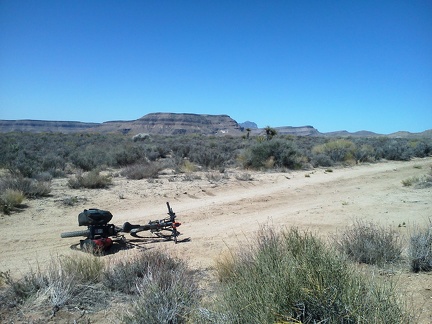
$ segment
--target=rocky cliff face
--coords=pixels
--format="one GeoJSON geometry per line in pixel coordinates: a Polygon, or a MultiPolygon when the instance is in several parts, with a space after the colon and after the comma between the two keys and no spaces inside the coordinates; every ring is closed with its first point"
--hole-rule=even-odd
{"type": "MultiPolygon", "coordinates": [[[[11,132],[31,132],[35,133],[48,132],[73,133],[83,133],[87,132],[98,133],[120,133],[134,136],[141,133],[166,135],[189,134],[216,135],[228,135],[239,136],[247,134],[245,128],[249,128],[251,135],[260,135],[265,134],[264,129],[253,127],[257,124],[250,122],[246,122],[240,125],[228,115],[213,115],[178,113],[150,113],[136,120],[128,121],[110,121],[102,123],[90,123],[71,121],[16,120],[0,120],[0,133],[11,132]]],[[[312,126],[307,126],[295,127],[287,126],[274,128],[278,134],[283,135],[306,136],[324,136],[333,137],[356,136],[366,137],[371,136],[383,136],[383,135],[365,131],[351,133],[344,131],[325,133],[321,133],[312,126]]],[[[395,137],[415,138],[419,137],[432,138],[432,129],[419,133],[398,132],[384,136],[395,137]]]]}
{"type": "Polygon", "coordinates": [[[9,132],[56,132],[65,133],[82,132],[87,131],[90,129],[94,129],[100,125],[97,123],[87,123],[71,121],[53,121],[31,120],[0,120],[0,133],[9,132]]]}

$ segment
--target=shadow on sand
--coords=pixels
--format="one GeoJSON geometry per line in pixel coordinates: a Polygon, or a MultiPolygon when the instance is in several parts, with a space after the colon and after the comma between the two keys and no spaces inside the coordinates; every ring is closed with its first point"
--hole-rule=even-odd
{"type": "MultiPolygon", "coordinates": [[[[73,250],[94,254],[96,256],[100,256],[111,255],[123,250],[138,249],[143,249],[147,250],[153,248],[150,244],[162,243],[164,242],[173,241],[171,237],[155,237],[135,236],[138,238],[130,239],[121,238],[119,239],[113,240],[113,244],[107,249],[103,249],[96,248],[92,245],[86,244],[86,240],[80,240],[80,242],[76,244],[73,244],[69,247],[73,250]]],[[[182,243],[189,242],[192,240],[189,238],[184,238],[186,239],[177,240],[177,243],[182,243]]]]}

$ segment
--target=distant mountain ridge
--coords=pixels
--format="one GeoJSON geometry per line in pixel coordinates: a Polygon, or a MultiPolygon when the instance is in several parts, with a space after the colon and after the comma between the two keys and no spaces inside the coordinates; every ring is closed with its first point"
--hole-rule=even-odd
{"type": "MultiPolygon", "coordinates": [[[[248,129],[252,135],[265,134],[264,128],[258,128],[256,123],[249,121],[242,123],[238,123],[228,115],[216,115],[181,113],[150,113],[136,120],[126,121],[109,121],[101,123],[93,123],[74,121],[55,121],[33,120],[0,120],[0,133],[13,132],[28,132],[35,133],[48,132],[71,133],[118,133],[134,135],[141,133],[166,135],[189,134],[216,135],[225,135],[240,136],[246,134],[248,129]]],[[[298,127],[290,126],[284,126],[282,127],[274,127],[278,134],[285,135],[303,136],[358,137],[374,137],[378,136],[399,137],[423,137],[432,138],[432,129],[419,133],[411,133],[403,131],[386,135],[365,131],[351,133],[346,131],[339,131],[322,133],[312,126],[302,126],[298,127]]]]}

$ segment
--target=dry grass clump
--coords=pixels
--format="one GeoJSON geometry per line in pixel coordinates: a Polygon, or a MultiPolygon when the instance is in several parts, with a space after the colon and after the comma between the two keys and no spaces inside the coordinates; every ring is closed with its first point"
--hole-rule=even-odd
{"type": "Polygon", "coordinates": [[[12,172],[5,175],[0,178],[0,192],[4,192],[8,189],[16,191],[20,191],[25,197],[32,198],[44,197],[48,195],[51,191],[51,181],[41,181],[34,179],[25,177],[19,173],[15,172],[12,172]]]}
{"type": "Polygon", "coordinates": [[[13,209],[21,204],[25,198],[23,192],[19,190],[9,189],[9,188],[0,193],[0,202],[1,208],[4,213],[8,213],[13,209]]]}
{"type": "MultiPolygon", "coordinates": [[[[428,188],[432,187],[432,165],[429,172],[429,173],[422,176],[415,176],[405,179],[401,181],[403,186],[408,187],[412,186],[418,189],[421,189],[428,188]]],[[[420,167],[418,166],[414,166],[414,168],[420,169],[420,167]]]]}
{"type": "Polygon", "coordinates": [[[232,257],[220,260],[217,266],[220,284],[215,302],[207,307],[199,308],[196,313],[196,323],[273,323],[277,322],[318,323],[407,323],[410,319],[392,287],[374,278],[368,278],[356,272],[352,265],[337,253],[311,234],[292,229],[277,234],[271,229],[262,230],[256,243],[250,244],[232,257]]]}
{"type": "Polygon", "coordinates": [[[0,210],[4,213],[8,214],[21,205],[25,198],[38,198],[48,196],[51,191],[51,181],[39,180],[25,177],[21,174],[12,170],[0,177],[0,210]]]}
{"type": "Polygon", "coordinates": [[[145,179],[154,179],[158,177],[160,170],[161,172],[161,167],[158,163],[154,162],[150,163],[144,163],[136,164],[129,166],[125,168],[121,171],[121,175],[127,178],[128,179],[136,180],[145,179]]]}
{"type": "MultiPolygon", "coordinates": [[[[98,283],[98,281],[95,275],[103,269],[103,262],[95,257],[87,255],[82,255],[73,257],[53,257],[45,269],[39,267],[35,270],[31,270],[21,278],[17,279],[13,278],[9,272],[0,273],[3,278],[6,288],[1,295],[1,299],[7,301],[5,306],[12,306],[27,305],[51,306],[54,312],[66,305],[79,305],[86,292],[92,289],[91,285],[98,283]]],[[[98,298],[95,295],[94,299],[98,298]]]]}
{"type": "Polygon", "coordinates": [[[167,254],[155,251],[140,254],[126,260],[122,260],[117,263],[111,265],[104,275],[103,281],[106,287],[108,287],[112,290],[134,295],[136,296],[131,308],[122,318],[122,322],[129,323],[185,323],[191,312],[192,308],[198,301],[198,297],[197,286],[193,274],[184,262],[169,256],[167,254]]]}
{"type": "Polygon", "coordinates": [[[375,223],[366,223],[357,219],[354,225],[346,229],[336,240],[336,246],[339,251],[345,254],[351,259],[356,262],[382,266],[385,264],[399,261],[401,259],[402,249],[402,242],[397,232],[391,228],[387,228],[375,223]]]}
{"type": "Polygon", "coordinates": [[[432,223],[429,223],[426,227],[417,227],[413,232],[410,237],[410,242],[408,251],[408,255],[410,260],[411,266],[411,270],[415,272],[426,271],[432,271],[432,223]]]}
{"type": "Polygon", "coordinates": [[[244,172],[243,173],[239,173],[235,175],[235,178],[240,181],[252,181],[253,179],[252,175],[250,174],[252,173],[244,172]]]}
{"type": "Polygon", "coordinates": [[[24,314],[29,308],[43,310],[49,307],[53,315],[63,308],[85,311],[95,311],[108,308],[110,302],[130,301],[130,308],[118,316],[123,323],[185,323],[193,306],[197,304],[198,292],[194,274],[184,263],[161,252],[146,252],[114,264],[107,264],[103,258],[88,254],[81,254],[68,257],[54,257],[45,269],[38,268],[29,272],[19,279],[13,278],[9,272],[0,273],[0,281],[3,287],[0,293],[0,321],[9,317],[3,318],[3,314],[7,314],[12,309],[24,314]]]}

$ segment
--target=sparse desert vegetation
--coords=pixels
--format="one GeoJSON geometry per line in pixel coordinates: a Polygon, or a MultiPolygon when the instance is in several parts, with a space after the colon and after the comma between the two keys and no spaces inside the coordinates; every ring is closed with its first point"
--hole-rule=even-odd
{"type": "Polygon", "coordinates": [[[0,321],[40,322],[209,323],[306,323],[329,322],[384,323],[428,323],[432,315],[426,306],[430,305],[431,270],[430,193],[431,147],[428,141],[419,139],[298,137],[274,135],[267,137],[148,136],[139,141],[123,135],[77,134],[41,134],[9,133],[0,135],[0,200],[3,207],[0,217],[5,243],[1,248],[0,289],[0,321]],[[115,224],[127,221],[146,222],[152,215],[165,212],[162,205],[170,200],[183,224],[181,230],[192,242],[174,245],[146,240],[134,241],[134,248],[106,256],[93,256],[71,249],[76,239],[60,240],[60,232],[76,229],[76,215],[85,208],[97,207],[113,211],[115,224]]]}

